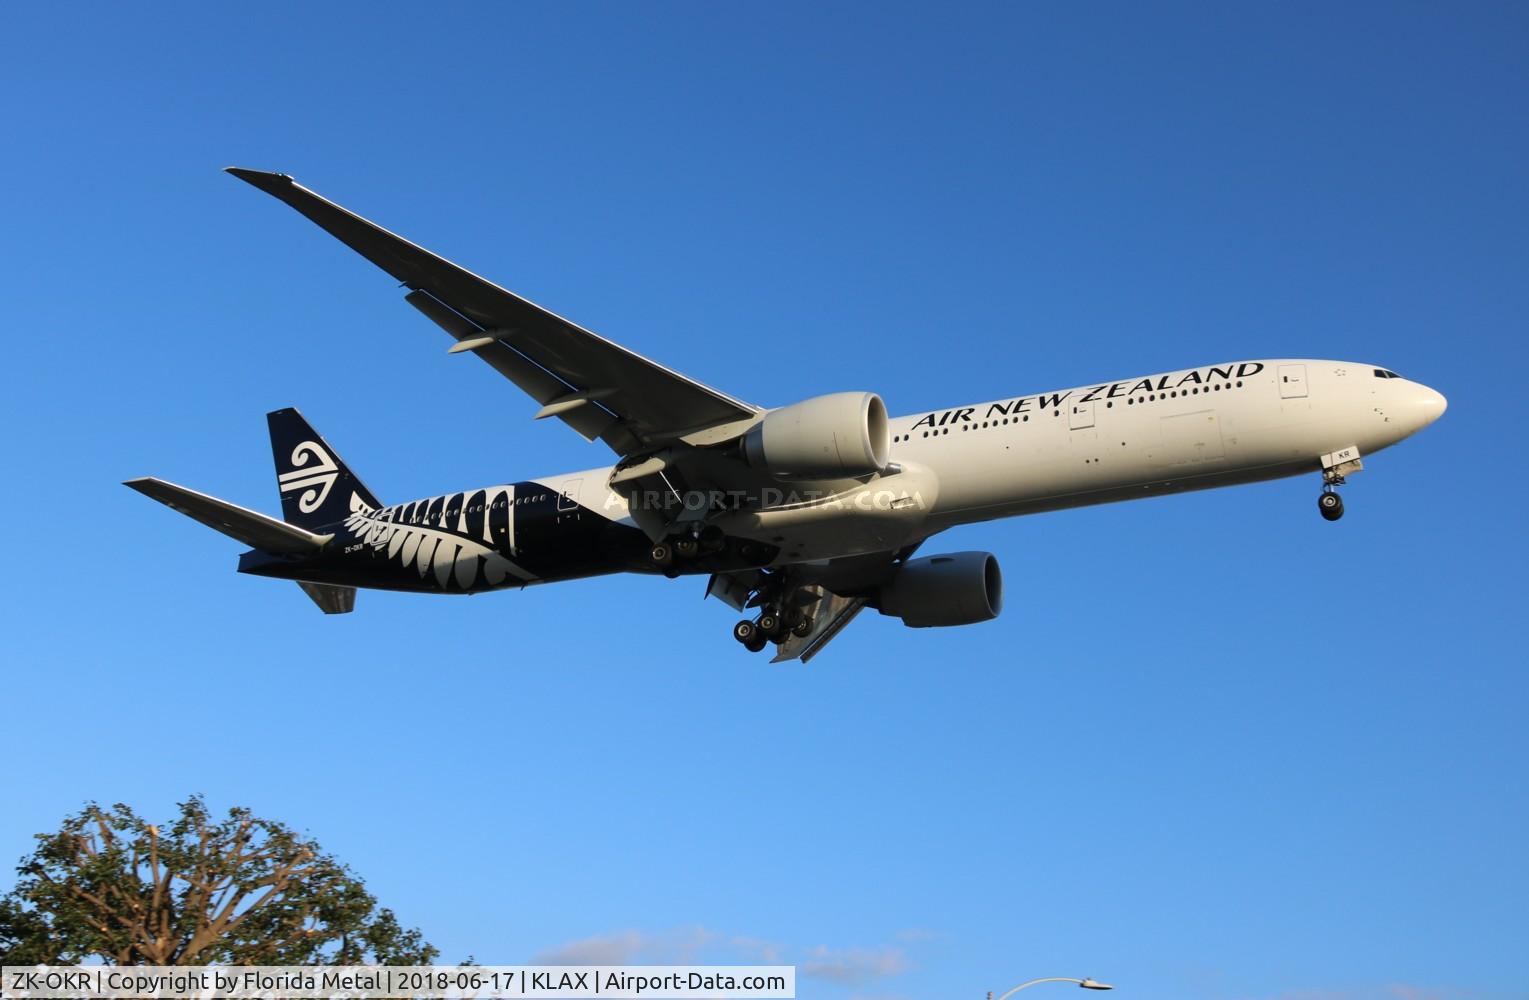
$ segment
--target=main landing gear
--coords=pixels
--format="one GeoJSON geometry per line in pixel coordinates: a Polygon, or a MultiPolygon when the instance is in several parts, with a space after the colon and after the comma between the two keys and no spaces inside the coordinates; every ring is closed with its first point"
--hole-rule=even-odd
{"type": "Polygon", "coordinates": [[[726,540],[721,530],[712,524],[692,533],[675,535],[655,543],[650,550],[650,558],[653,564],[671,578],[678,576],[686,563],[690,563],[704,555],[723,550],[726,540]]]}
{"type": "Polygon", "coordinates": [[[803,600],[801,590],[792,586],[783,575],[777,572],[765,576],[745,606],[760,609],[756,618],[739,621],[733,628],[733,637],[753,653],[763,650],[767,644],[784,642],[791,636],[802,638],[811,635],[814,625],[812,613],[814,602],[803,600]]]}
{"type": "Polygon", "coordinates": [[[773,606],[765,606],[756,619],[739,621],[733,628],[733,637],[753,653],[764,649],[767,643],[784,641],[788,636],[805,637],[811,633],[814,621],[805,611],[788,616],[773,606]]]}
{"type": "Polygon", "coordinates": [[[751,652],[759,652],[764,649],[768,639],[764,632],[759,628],[756,622],[745,619],[740,621],[734,626],[733,633],[735,639],[751,652]]]}

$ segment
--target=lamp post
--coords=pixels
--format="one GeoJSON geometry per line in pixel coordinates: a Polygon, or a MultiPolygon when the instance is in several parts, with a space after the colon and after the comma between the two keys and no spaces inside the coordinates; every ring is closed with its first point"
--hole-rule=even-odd
{"type": "MultiPolygon", "coordinates": [[[[997,1000],[1006,1000],[1014,994],[1028,987],[1042,983],[1055,982],[1065,982],[1075,984],[1082,988],[1094,990],[1109,990],[1113,989],[1112,985],[1098,982],[1089,978],[1080,979],[1063,977],[1049,977],[1035,979],[1019,984],[1001,995],[997,1000]]],[[[993,1000],[993,995],[990,990],[987,995],[987,1000],[993,1000]]]]}

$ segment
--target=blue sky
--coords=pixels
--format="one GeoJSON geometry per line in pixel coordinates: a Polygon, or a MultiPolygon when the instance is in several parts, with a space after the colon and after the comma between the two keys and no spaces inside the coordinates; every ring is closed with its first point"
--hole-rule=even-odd
{"type": "Polygon", "coordinates": [[[0,852],[11,857],[85,799],[122,800],[156,816],[193,791],[307,828],[451,959],[759,960],[798,964],[803,998],[976,998],[1034,975],[1098,976],[1138,1000],[1447,1000],[1523,998],[1529,898],[1522,445],[1529,216],[1529,18],[1520,4],[867,6],[603,5],[269,8],[164,5],[10,6],[0,44],[2,293],[12,376],[3,395],[14,542],[2,592],[7,752],[0,852]],[[865,617],[813,665],[767,666],[727,637],[732,617],[692,580],[608,579],[459,600],[363,593],[354,616],[321,617],[294,586],[235,575],[236,546],[117,485],[155,474],[275,512],[264,412],[298,405],[385,501],[592,466],[607,460],[444,341],[382,274],[280,205],[218,171],[229,163],[279,171],[624,344],[742,398],[769,406],[847,388],[879,391],[897,413],[1246,357],[1327,357],[1379,362],[1444,391],[1450,413],[1353,479],[1341,524],[1317,518],[1315,478],[965,528],[930,546],[997,552],[1009,584],[1004,617],[977,628],[917,631],[865,617]]]}

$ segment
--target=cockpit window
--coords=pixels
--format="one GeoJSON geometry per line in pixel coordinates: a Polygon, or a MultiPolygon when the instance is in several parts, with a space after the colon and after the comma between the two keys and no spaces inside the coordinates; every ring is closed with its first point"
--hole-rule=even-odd
{"type": "Polygon", "coordinates": [[[1389,379],[1394,379],[1402,377],[1394,372],[1377,368],[1373,370],[1374,376],[1378,378],[1389,379]]]}

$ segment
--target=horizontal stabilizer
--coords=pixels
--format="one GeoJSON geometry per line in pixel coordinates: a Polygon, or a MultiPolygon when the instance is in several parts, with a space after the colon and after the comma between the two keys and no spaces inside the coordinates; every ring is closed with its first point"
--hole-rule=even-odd
{"type": "Polygon", "coordinates": [[[146,477],[125,481],[125,485],[201,523],[252,547],[276,555],[312,554],[334,536],[316,534],[282,521],[196,491],[157,478],[146,477]]]}
{"type": "Polygon", "coordinates": [[[356,587],[298,581],[299,586],[325,614],[341,614],[353,612],[357,592],[356,587]]]}

